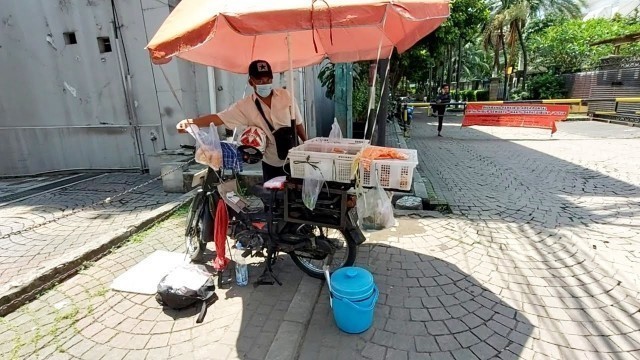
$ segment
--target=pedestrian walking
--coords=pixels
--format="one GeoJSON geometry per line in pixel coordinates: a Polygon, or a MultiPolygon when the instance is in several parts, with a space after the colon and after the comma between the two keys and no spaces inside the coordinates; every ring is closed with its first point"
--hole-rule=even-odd
{"type": "Polygon", "coordinates": [[[443,120],[447,105],[445,105],[451,102],[451,97],[449,92],[450,90],[448,84],[442,84],[440,93],[437,96],[435,101],[437,105],[432,105],[433,113],[434,118],[437,112],[438,122],[438,126],[437,130],[438,132],[438,136],[441,137],[441,133],[443,124],[443,120]]]}

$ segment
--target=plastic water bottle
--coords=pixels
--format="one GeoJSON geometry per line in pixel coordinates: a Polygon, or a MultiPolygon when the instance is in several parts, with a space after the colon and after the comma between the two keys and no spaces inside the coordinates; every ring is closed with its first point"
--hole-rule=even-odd
{"type": "Polygon", "coordinates": [[[236,263],[235,267],[236,277],[236,282],[238,286],[244,286],[248,285],[248,268],[247,263],[245,258],[241,256],[245,250],[242,246],[242,244],[238,242],[236,245],[236,255],[235,259],[236,263]]]}

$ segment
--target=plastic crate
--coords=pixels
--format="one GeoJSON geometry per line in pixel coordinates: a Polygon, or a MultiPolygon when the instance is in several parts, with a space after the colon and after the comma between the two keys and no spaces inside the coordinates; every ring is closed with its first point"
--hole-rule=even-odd
{"type": "Polygon", "coordinates": [[[317,137],[306,141],[305,143],[330,143],[335,144],[358,145],[369,145],[370,141],[365,139],[359,139],[343,138],[337,139],[325,137],[317,137]]]}
{"type": "Polygon", "coordinates": [[[288,151],[291,169],[291,176],[295,178],[315,178],[316,170],[320,171],[322,180],[329,181],[348,183],[354,178],[353,170],[353,164],[358,154],[362,149],[365,144],[349,144],[322,142],[307,142],[288,151]]]}
{"type": "Polygon", "coordinates": [[[369,171],[365,170],[364,166],[360,164],[359,168],[361,185],[365,187],[373,187],[377,186],[376,177],[378,178],[380,186],[386,189],[392,189],[404,191],[409,191],[411,187],[415,168],[418,164],[417,150],[411,149],[394,149],[400,152],[408,155],[409,159],[405,160],[389,159],[371,161],[369,171]]]}

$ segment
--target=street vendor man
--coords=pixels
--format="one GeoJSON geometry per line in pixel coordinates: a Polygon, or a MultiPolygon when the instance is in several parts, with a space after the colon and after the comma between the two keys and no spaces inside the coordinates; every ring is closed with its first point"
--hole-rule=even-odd
{"type": "MultiPolygon", "coordinates": [[[[251,126],[261,128],[267,134],[267,142],[262,161],[263,178],[265,182],[276,177],[290,173],[288,163],[285,167],[285,161],[278,153],[274,133],[279,129],[291,126],[291,95],[288,90],[280,88],[273,90],[273,73],[270,64],[263,60],[254,60],[249,66],[248,72],[249,76],[248,84],[253,88],[254,93],[238,101],[227,109],[221,112],[192,119],[186,119],[179,122],[176,127],[181,133],[192,123],[200,128],[209,126],[212,122],[215,126],[224,125],[227,129],[244,128],[251,126]]],[[[301,114],[296,103],[295,106],[295,114],[296,134],[303,141],[307,140],[301,114]]]]}

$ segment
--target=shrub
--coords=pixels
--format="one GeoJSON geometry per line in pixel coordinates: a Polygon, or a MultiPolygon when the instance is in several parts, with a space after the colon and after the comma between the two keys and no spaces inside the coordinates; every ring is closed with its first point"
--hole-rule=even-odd
{"type": "Polygon", "coordinates": [[[489,91],[487,90],[477,90],[476,89],[475,94],[476,101],[489,101],[489,91]]]}
{"type": "Polygon", "coordinates": [[[509,99],[512,100],[529,100],[530,98],[530,94],[528,91],[517,88],[518,89],[513,89],[510,93],[509,99]]]}
{"type": "Polygon", "coordinates": [[[531,99],[554,99],[563,98],[565,94],[564,82],[561,77],[555,75],[550,73],[545,73],[532,77],[527,84],[527,89],[531,99]]]}
{"type": "Polygon", "coordinates": [[[467,101],[472,102],[477,101],[476,96],[476,91],[474,90],[468,90],[467,95],[467,101]]]}

